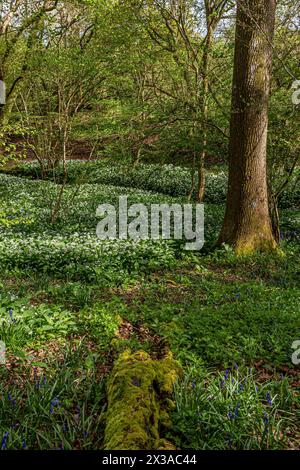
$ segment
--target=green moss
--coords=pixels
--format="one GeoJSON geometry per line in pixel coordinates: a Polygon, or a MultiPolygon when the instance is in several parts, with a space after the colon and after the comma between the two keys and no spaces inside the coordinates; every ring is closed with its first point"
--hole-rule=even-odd
{"type": "Polygon", "coordinates": [[[250,255],[256,252],[266,252],[279,251],[278,246],[274,239],[269,227],[261,228],[258,227],[257,231],[253,234],[249,234],[239,237],[233,244],[236,252],[238,256],[245,256],[250,255]]]}
{"type": "Polygon", "coordinates": [[[106,418],[106,426],[104,447],[108,450],[128,450],[170,448],[170,444],[160,438],[160,428],[170,425],[169,412],[172,408],[173,404],[171,397],[173,390],[173,385],[179,373],[179,367],[170,353],[160,360],[153,360],[148,353],[141,351],[132,353],[128,350],[121,354],[114,367],[108,382],[108,408],[106,418]]]}

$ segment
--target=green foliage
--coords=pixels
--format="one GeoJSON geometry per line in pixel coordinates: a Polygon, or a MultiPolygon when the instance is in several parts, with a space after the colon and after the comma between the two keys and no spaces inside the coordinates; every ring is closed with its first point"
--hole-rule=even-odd
{"type": "Polygon", "coordinates": [[[17,146],[16,141],[23,138],[29,130],[20,123],[8,124],[4,124],[2,123],[0,127],[0,167],[1,171],[5,167],[8,162],[17,162],[24,158],[26,154],[25,151],[27,145],[23,142],[17,146]],[[12,136],[16,142],[11,141],[12,136]]]}
{"type": "Polygon", "coordinates": [[[262,256],[241,261],[234,254],[218,253],[212,258],[196,257],[194,268],[189,274],[175,274],[157,284],[152,283],[145,288],[132,304],[128,306],[122,316],[133,322],[142,321],[156,333],[165,338],[169,343],[172,350],[181,361],[188,364],[199,357],[208,365],[229,365],[235,362],[253,364],[260,360],[276,366],[290,365],[292,352],[291,345],[300,336],[299,301],[299,286],[297,279],[299,250],[294,250],[286,258],[262,256]]]}
{"type": "Polygon", "coordinates": [[[65,352],[61,361],[45,359],[41,367],[29,367],[18,371],[22,373],[12,375],[2,367],[0,371],[0,433],[2,444],[2,449],[15,450],[45,450],[98,449],[102,447],[104,427],[103,422],[103,410],[105,406],[105,383],[96,374],[97,362],[93,362],[92,368],[87,361],[89,353],[84,345],[78,343],[74,353],[74,344],[64,347],[65,352]]]}
{"type": "MultiPolygon", "coordinates": [[[[119,195],[123,194],[122,188],[99,185],[84,185],[81,189],[79,198],[69,205],[73,192],[67,189],[63,201],[62,212],[55,225],[49,225],[50,211],[48,204],[49,194],[57,189],[54,184],[46,182],[27,181],[20,178],[8,177],[2,174],[0,184],[3,188],[2,197],[2,203],[5,208],[6,220],[14,220],[14,224],[4,227],[0,231],[0,261],[3,270],[12,271],[20,271],[30,270],[57,277],[71,280],[96,280],[100,283],[122,283],[130,273],[143,273],[156,269],[176,265],[175,253],[177,249],[175,244],[164,241],[134,241],[130,240],[102,241],[96,237],[96,228],[98,221],[96,214],[96,210],[99,204],[109,202],[117,204],[119,195]],[[23,215],[15,219],[11,219],[16,211],[15,204],[23,215]],[[8,239],[8,230],[11,231],[8,239]]],[[[159,201],[159,197],[142,191],[138,192],[133,189],[126,191],[132,201],[143,201],[147,204],[159,201]]]]}
{"type": "MultiPolygon", "coordinates": [[[[10,431],[8,417],[1,428],[3,435],[8,431],[7,448],[20,448],[25,434],[27,448],[101,448],[103,444],[103,417],[96,414],[104,405],[104,399],[95,393],[93,372],[96,365],[106,368],[114,352],[130,347],[134,351],[144,349],[149,355],[158,355],[156,338],[163,338],[181,363],[188,367],[195,362],[218,367],[236,362],[247,364],[263,361],[266,366],[272,364],[281,367],[290,365],[291,345],[300,330],[297,279],[299,249],[295,242],[300,232],[295,210],[282,211],[282,227],[286,256],[266,255],[240,259],[227,247],[206,255],[191,254],[183,256],[180,245],[167,242],[139,242],[119,241],[101,242],[94,234],[97,221],[95,214],[97,206],[104,202],[117,204],[119,195],[128,193],[130,202],[185,202],[186,198],[168,196],[142,189],[93,183],[82,184],[76,198],[72,200],[74,185],[67,186],[62,200],[62,210],[55,224],[49,225],[49,199],[58,186],[50,181],[30,180],[1,174],[1,202],[5,219],[14,223],[2,223],[0,235],[0,257],[2,278],[0,339],[7,343],[7,353],[15,355],[19,363],[26,364],[29,348],[41,347],[46,349],[52,341],[63,346],[71,336],[84,337],[91,346],[78,360],[75,370],[85,377],[80,384],[87,394],[82,398],[89,412],[83,412],[79,421],[72,396],[78,391],[77,382],[68,368],[69,359],[73,364],[72,353],[61,369],[57,386],[37,403],[39,390],[28,379],[25,387],[13,389],[21,404],[16,406],[17,414],[13,421],[14,407],[8,397],[8,379],[3,379],[3,412],[16,424],[24,422],[26,429],[20,424],[10,431]],[[67,398],[60,407],[54,406],[54,413],[49,415],[51,404],[58,396],[67,398]],[[122,336],[123,321],[132,326],[133,334],[122,336]],[[64,431],[64,421],[68,421],[68,431],[64,431]]],[[[181,447],[240,448],[280,448],[275,432],[264,436],[262,427],[263,395],[258,398],[247,390],[241,411],[241,424],[232,423],[227,416],[230,399],[235,406],[233,390],[225,398],[216,393],[216,403],[209,401],[203,434],[199,433],[194,412],[196,405],[192,387],[185,382],[176,389],[177,409],[173,416],[175,426],[167,431],[166,437],[181,447]],[[217,435],[215,430],[224,420],[232,435],[230,442],[224,433],[217,435]]],[[[289,425],[286,416],[294,402],[288,386],[281,392],[273,381],[267,389],[276,398],[274,407],[268,417],[270,426],[285,433],[289,425]]],[[[206,246],[211,246],[219,230],[224,210],[223,204],[206,204],[206,246]]],[[[148,167],[141,166],[138,184],[144,187],[148,167]]],[[[49,365],[49,376],[56,376],[56,365],[49,365]]],[[[172,181],[168,168],[164,167],[165,181],[172,181]]],[[[217,381],[212,379],[209,391],[216,392],[217,381]]],[[[70,163],[70,176],[77,168],[81,165],[70,163]]],[[[106,166],[97,162],[95,166],[101,170],[106,166]]],[[[178,181],[183,170],[178,169],[178,181]]]]}
{"type": "Polygon", "coordinates": [[[16,236],[11,242],[3,238],[0,242],[0,261],[2,266],[9,270],[30,270],[48,274],[58,278],[96,280],[109,282],[111,275],[120,282],[127,273],[142,273],[157,268],[170,267],[175,263],[174,256],[174,250],[171,245],[165,242],[156,242],[112,241],[100,242],[95,236],[87,235],[76,235],[66,238],[62,236],[51,237],[40,235],[41,236],[24,238],[16,236]]]}
{"type": "MultiPolygon", "coordinates": [[[[68,162],[68,173],[67,177],[69,183],[75,183],[79,181],[91,184],[101,184],[117,186],[127,188],[135,188],[147,191],[151,191],[175,197],[188,196],[191,191],[191,170],[186,168],[173,165],[149,164],[141,164],[135,168],[112,161],[101,160],[89,162],[85,162],[76,160],[68,162]]],[[[224,171],[208,172],[206,182],[205,202],[211,204],[223,204],[226,199],[228,181],[225,170],[224,171]]],[[[293,206],[298,206],[300,202],[300,192],[297,182],[297,172],[290,180],[289,184],[280,197],[279,202],[281,207],[285,208],[293,206]]],[[[34,178],[41,178],[41,166],[37,163],[27,163],[18,165],[9,172],[14,174],[34,178]]],[[[58,182],[63,180],[64,176],[62,165],[58,165],[55,170],[51,169],[43,176],[49,179],[58,182]]],[[[277,181],[275,177],[273,185],[280,184],[282,178],[281,174],[277,181]]],[[[195,180],[195,187],[197,187],[197,174],[195,180]]]]}
{"type": "Polygon", "coordinates": [[[118,312],[115,308],[115,305],[108,302],[105,305],[94,303],[93,306],[82,310],[78,315],[79,328],[81,332],[93,340],[97,346],[98,351],[102,353],[110,350],[112,340],[116,337],[116,334],[120,325],[121,318],[119,316],[118,312]]]}
{"type": "Polygon", "coordinates": [[[295,429],[298,417],[293,412],[292,406],[294,402],[293,393],[287,378],[261,383],[257,382],[256,372],[252,369],[239,369],[237,365],[232,370],[228,369],[221,373],[213,374],[202,368],[196,367],[190,368],[186,373],[184,380],[175,387],[176,410],[173,415],[174,425],[170,434],[172,438],[180,448],[200,450],[237,450],[282,449],[288,445],[295,446],[297,442],[289,437],[295,429]]]}
{"type": "Polygon", "coordinates": [[[11,207],[9,208],[5,208],[0,211],[0,227],[3,226],[7,228],[14,225],[22,225],[29,224],[33,221],[28,217],[23,215],[23,211],[24,210],[11,207]]]}
{"type": "Polygon", "coordinates": [[[70,311],[64,310],[57,306],[50,307],[46,305],[42,304],[35,306],[30,305],[28,299],[20,298],[16,297],[12,294],[2,294],[0,300],[0,339],[6,343],[6,347],[14,351],[19,351],[26,345],[41,342],[55,338],[63,338],[70,334],[76,333],[77,329],[74,316],[70,311]]]}
{"type": "Polygon", "coordinates": [[[101,449],[105,446],[139,445],[164,446],[157,429],[169,423],[169,407],[157,403],[172,392],[168,379],[168,390],[163,389],[174,361],[160,360],[162,345],[167,345],[186,368],[185,378],[175,386],[176,408],[173,414],[174,424],[166,434],[179,448],[208,449],[286,449],[299,444],[299,412],[298,383],[291,384],[288,377],[278,381],[278,369],[296,376],[291,364],[291,343],[300,337],[299,308],[299,170],[297,162],[299,151],[298,108],[291,105],[290,77],[297,77],[299,41],[293,24],[295,1],[280,2],[274,41],[274,78],[271,89],[268,161],[269,182],[274,193],[281,188],[279,199],[283,256],[272,255],[238,258],[228,245],[211,253],[222,223],[228,180],[225,165],[228,142],[234,35],[230,9],[215,32],[208,69],[209,88],[206,117],[202,84],[205,43],[202,33],[205,18],[203,1],[197,7],[189,0],[170,10],[167,2],[115,2],[104,0],[62,2],[47,1],[48,12],[41,7],[44,2],[12,2],[13,16],[4,1],[0,21],[0,49],[1,77],[7,85],[7,103],[0,111],[0,319],[0,340],[6,343],[7,365],[0,368],[0,440],[2,449],[101,449]],[[100,241],[96,236],[96,208],[102,203],[117,204],[120,195],[128,194],[130,203],[186,202],[190,193],[193,201],[197,184],[197,160],[203,149],[204,128],[206,144],[205,246],[201,253],[184,253],[180,242],[156,241],[100,241]],[[102,376],[109,371],[117,352],[123,352],[123,361],[117,362],[108,384],[107,436],[104,440],[105,383],[102,376]],[[26,153],[40,162],[12,165],[26,153]],[[144,410],[136,412],[136,399],[145,399],[144,410]],[[218,372],[237,361],[241,368],[218,372]],[[138,432],[128,433],[128,426],[137,424],[138,432]],[[260,376],[269,373],[272,378],[267,384],[260,376]],[[250,372],[249,365],[257,367],[257,377],[250,372]],[[191,188],[193,167],[195,171],[194,188],[191,188]],[[123,351],[129,347],[134,351],[129,355],[123,351]],[[144,433],[145,422],[151,437],[144,433]],[[215,367],[208,373],[203,367],[215,367]]]}

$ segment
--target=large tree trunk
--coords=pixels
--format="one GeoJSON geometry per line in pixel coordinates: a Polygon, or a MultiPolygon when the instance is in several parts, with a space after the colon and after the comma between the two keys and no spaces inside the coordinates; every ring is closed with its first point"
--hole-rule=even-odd
{"type": "Polygon", "coordinates": [[[257,251],[265,251],[276,248],[276,243],[272,233],[272,227],[269,214],[266,163],[268,120],[268,106],[272,60],[272,43],[275,19],[276,0],[239,0],[237,10],[236,41],[234,67],[229,157],[229,183],[225,218],[218,243],[226,243],[234,247],[238,254],[245,254],[257,251]]]}

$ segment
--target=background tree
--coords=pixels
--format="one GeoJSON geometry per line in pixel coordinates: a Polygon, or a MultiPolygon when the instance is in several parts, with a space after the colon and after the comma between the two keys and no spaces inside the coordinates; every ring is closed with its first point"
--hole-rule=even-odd
{"type": "Polygon", "coordinates": [[[34,2],[26,0],[14,0],[8,1],[4,0],[1,4],[0,9],[0,79],[6,83],[7,93],[6,104],[0,110],[0,121],[3,125],[8,123],[17,96],[18,90],[28,70],[31,59],[34,49],[45,15],[49,14],[55,10],[58,5],[58,0],[35,0],[34,2]]]}
{"type": "MultiPolygon", "coordinates": [[[[221,1],[209,0],[202,2],[196,2],[189,0],[156,0],[148,4],[146,9],[143,3],[132,1],[136,8],[136,14],[157,46],[165,51],[165,55],[173,59],[173,66],[177,72],[177,80],[173,80],[172,88],[163,86],[154,74],[154,80],[149,84],[157,93],[164,94],[175,101],[175,109],[185,110],[185,121],[190,125],[186,133],[193,147],[194,163],[197,167],[197,188],[194,181],[192,185],[198,202],[203,202],[205,187],[205,158],[210,146],[209,140],[214,138],[208,130],[213,126],[218,129],[215,123],[210,122],[211,115],[210,111],[215,98],[215,93],[216,78],[219,72],[219,61],[215,62],[213,71],[211,64],[214,36],[221,21],[233,9],[233,2],[226,0],[221,1]]],[[[176,120],[176,115],[173,110],[172,118],[176,120]]],[[[183,118],[178,116],[183,127],[183,118]]]]}

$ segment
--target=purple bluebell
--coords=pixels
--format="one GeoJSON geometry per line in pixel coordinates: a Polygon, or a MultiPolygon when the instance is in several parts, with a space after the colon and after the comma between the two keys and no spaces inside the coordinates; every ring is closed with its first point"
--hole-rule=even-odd
{"type": "Polygon", "coordinates": [[[235,415],[234,413],[235,418],[237,418],[239,414],[240,404],[241,403],[238,403],[235,409],[235,415]]]}
{"type": "Polygon", "coordinates": [[[264,413],[263,420],[266,426],[267,425],[269,424],[269,420],[268,415],[265,411],[264,413]]]}
{"type": "Polygon", "coordinates": [[[266,397],[269,405],[272,407],[273,404],[271,396],[269,392],[266,394],[266,397]]]}
{"type": "Polygon", "coordinates": [[[54,412],[54,410],[55,406],[59,406],[59,402],[58,398],[53,398],[55,399],[51,400],[50,405],[50,414],[53,414],[54,412]]]}
{"type": "Polygon", "coordinates": [[[3,437],[2,440],[1,446],[1,450],[5,450],[7,445],[8,435],[9,437],[9,432],[6,432],[3,437]]]}
{"type": "Polygon", "coordinates": [[[13,308],[9,309],[9,315],[12,322],[14,321],[13,314],[13,309],[11,309],[13,308]]]}

